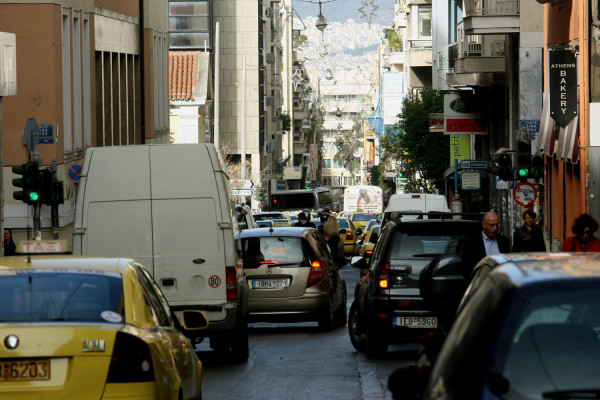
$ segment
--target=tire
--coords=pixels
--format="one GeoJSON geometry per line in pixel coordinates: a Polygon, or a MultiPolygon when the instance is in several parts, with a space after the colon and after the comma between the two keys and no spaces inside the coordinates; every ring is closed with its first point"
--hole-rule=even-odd
{"type": "Polygon", "coordinates": [[[385,357],[387,354],[387,348],[388,346],[383,336],[379,333],[371,326],[367,323],[366,333],[365,348],[365,352],[368,358],[373,359],[377,359],[385,357]]]}
{"type": "Polygon", "coordinates": [[[350,310],[348,317],[348,330],[351,342],[354,347],[357,351],[364,352],[365,350],[365,336],[361,328],[359,323],[358,310],[358,306],[355,300],[351,305],[350,310]]]}
{"type": "Polygon", "coordinates": [[[334,328],[335,324],[334,318],[333,301],[330,295],[326,308],[322,311],[320,316],[318,320],[318,326],[321,330],[326,331],[330,331],[334,328]]]}
{"type": "Polygon", "coordinates": [[[344,288],[343,290],[343,294],[341,303],[334,313],[334,323],[336,327],[341,327],[346,325],[347,323],[347,298],[346,289],[344,288]]]}

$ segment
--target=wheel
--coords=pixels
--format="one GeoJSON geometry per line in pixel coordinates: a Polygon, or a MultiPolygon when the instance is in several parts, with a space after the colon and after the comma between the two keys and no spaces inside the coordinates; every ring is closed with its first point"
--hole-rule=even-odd
{"type": "Polygon", "coordinates": [[[348,330],[351,342],[355,349],[358,351],[365,352],[365,336],[360,327],[359,323],[358,310],[358,306],[355,300],[351,305],[350,310],[348,317],[348,330]]]}
{"type": "Polygon", "coordinates": [[[318,325],[321,330],[328,331],[332,330],[335,326],[334,317],[333,303],[332,296],[330,296],[326,308],[322,311],[320,316],[318,320],[318,325]]]}
{"type": "Polygon", "coordinates": [[[346,290],[344,287],[343,292],[343,294],[341,303],[334,313],[334,323],[336,327],[345,326],[347,322],[347,297],[346,290]]]}
{"type": "Polygon", "coordinates": [[[374,327],[367,323],[365,346],[365,352],[368,358],[375,359],[384,357],[387,353],[387,349],[388,345],[382,335],[374,329],[374,327]]]}

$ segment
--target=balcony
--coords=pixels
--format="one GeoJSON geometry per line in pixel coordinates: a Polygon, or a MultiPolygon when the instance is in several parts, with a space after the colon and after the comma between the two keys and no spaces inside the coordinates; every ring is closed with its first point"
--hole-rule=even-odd
{"type": "Polygon", "coordinates": [[[416,40],[407,40],[407,48],[405,54],[405,62],[407,66],[412,67],[432,67],[432,40],[414,39],[416,40]]]}
{"type": "Polygon", "coordinates": [[[470,35],[489,34],[499,34],[518,33],[520,30],[520,8],[519,0],[465,0],[464,4],[465,10],[463,20],[465,33],[470,35]]]}

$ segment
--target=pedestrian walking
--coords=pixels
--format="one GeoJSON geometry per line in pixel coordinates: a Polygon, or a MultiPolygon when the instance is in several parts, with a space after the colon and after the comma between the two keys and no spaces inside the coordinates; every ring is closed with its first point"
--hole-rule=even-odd
{"type": "Polygon", "coordinates": [[[515,230],[513,240],[513,245],[512,252],[546,252],[546,247],[542,229],[535,223],[536,213],[531,209],[527,209],[523,211],[522,217],[524,222],[523,225],[515,230]]]}
{"type": "Polygon", "coordinates": [[[462,248],[462,274],[465,279],[470,280],[472,270],[479,261],[486,256],[502,253],[511,253],[510,238],[498,233],[499,227],[499,217],[494,211],[485,212],[482,222],[482,230],[481,234],[470,238],[466,240],[462,248]]]}
{"type": "Polygon", "coordinates": [[[593,235],[598,230],[599,224],[588,214],[583,214],[576,218],[572,227],[572,231],[574,235],[566,238],[563,244],[562,251],[569,252],[600,252],[600,240],[593,235]]]}

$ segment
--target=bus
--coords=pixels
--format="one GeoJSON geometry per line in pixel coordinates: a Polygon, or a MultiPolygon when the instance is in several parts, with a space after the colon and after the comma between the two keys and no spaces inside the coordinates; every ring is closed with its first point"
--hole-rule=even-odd
{"type": "Polygon", "coordinates": [[[359,211],[377,213],[383,212],[383,189],[377,186],[361,185],[354,186],[347,186],[344,192],[344,211],[359,211]]]}
{"type": "Polygon", "coordinates": [[[316,212],[318,210],[327,207],[332,209],[333,205],[331,192],[329,188],[322,187],[318,187],[313,189],[301,189],[277,191],[273,191],[270,196],[271,202],[271,210],[286,211],[300,211],[306,209],[316,212]]]}

